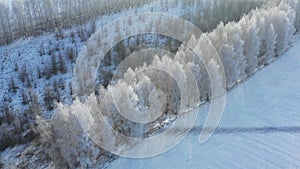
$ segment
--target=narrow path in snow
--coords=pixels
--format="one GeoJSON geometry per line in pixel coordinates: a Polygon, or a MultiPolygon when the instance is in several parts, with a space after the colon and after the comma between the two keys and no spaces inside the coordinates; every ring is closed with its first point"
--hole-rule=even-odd
{"type": "MultiPolygon", "coordinates": [[[[205,117],[205,113],[200,113],[194,128],[190,134],[178,145],[168,152],[157,157],[145,159],[136,159],[120,158],[109,164],[107,168],[114,169],[142,169],[146,168],[175,169],[210,168],[300,168],[300,40],[298,40],[291,49],[290,49],[276,61],[262,70],[242,84],[228,93],[226,107],[219,127],[214,134],[205,144],[198,144],[198,136],[205,117]]],[[[208,105],[201,106],[200,112],[206,112],[208,105]]]]}

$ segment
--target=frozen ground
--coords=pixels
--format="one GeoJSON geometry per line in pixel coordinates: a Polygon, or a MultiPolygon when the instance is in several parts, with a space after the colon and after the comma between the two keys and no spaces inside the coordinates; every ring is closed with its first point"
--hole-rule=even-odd
{"type": "Polygon", "coordinates": [[[213,136],[205,143],[201,145],[197,142],[201,126],[203,123],[208,105],[203,106],[200,111],[200,114],[193,130],[178,146],[168,152],[157,157],[137,160],[138,159],[119,158],[108,165],[107,168],[112,169],[144,169],[149,168],[171,169],[212,168],[300,168],[300,49],[300,40],[298,40],[291,49],[269,66],[260,71],[254,76],[228,93],[227,102],[221,123],[213,136]]]}

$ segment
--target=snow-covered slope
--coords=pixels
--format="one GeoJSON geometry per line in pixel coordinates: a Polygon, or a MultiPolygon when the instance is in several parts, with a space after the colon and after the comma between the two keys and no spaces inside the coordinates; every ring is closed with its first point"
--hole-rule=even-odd
{"type": "Polygon", "coordinates": [[[203,123],[208,105],[201,107],[199,116],[195,127],[192,131],[178,146],[166,153],[153,158],[143,159],[138,159],[119,158],[107,166],[107,168],[114,169],[134,169],[159,168],[163,169],[218,168],[300,168],[300,106],[299,102],[300,98],[300,80],[299,76],[300,72],[300,40],[298,40],[291,49],[276,61],[256,74],[247,81],[231,91],[227,97],[227,102],[221,123],[213,136],[205,143],[201,145],[198,142],[198,136],[203,123]]]}

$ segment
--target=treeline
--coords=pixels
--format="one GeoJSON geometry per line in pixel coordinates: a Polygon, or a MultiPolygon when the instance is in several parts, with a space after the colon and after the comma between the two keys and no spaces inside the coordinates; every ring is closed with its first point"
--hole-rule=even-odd
{"type": "Polygon", "coordinates": [[[204,32],[209,32],[213,30],[221,22],[226,23],[230,21],[239,21],[242,15],[249,13],[252,9],[259,8],[264,4],[265,0],[236,0],[191,0],[189,1],[182,1],[182,5],[185,11],[182,17],[190,21],[198,27],[204,32]]]}
{"type": "Polygon", "coordinates": [[[292,41],[296,30],[295,26],[296,22],[296,8],[300,3],[292,3],[294,2],[285,3],[281,2],[275,6],[272,5],[263,7],[264,8],[254,10],[244,17],[238,22],[230,22],[225,25],[222,23],[213,31],[207,34],[207,35],[217,50],[221,58],[224,67],[227,83],[227,88],[229,89],[233,87],[233,86],[254,73],[260,68],[271,63],[276,58],[286,51],[292,41]]]}
{"type": "MultiPolygon", "coordinates": [[[[8,44],[13,40],[25,36],[38,35],[45,31],[52,31],[56,28],[67,28],[75,24],[82,24],[93,19],[98,16],[117,12],[123,9],[140,6],[151,2],[154,0],[118,0],[114,1],[106,0],[45,0],[41,1],[37,0],[13,0],[11,4],[5,4],[0,1],[0,45],[8,44]]],[[[167,11],[172,8],[180,8],[184,13],[182,17],[192,22],[205,32],[214,29],[221,19],[225,23],[233,20],[238,21],[242,13],[247,13],[252,9],[259,7],[263,4],[264,0],[246,1],[224,0],[214,0],[210,1],[202,0],[180,1],[176,0],[160,0],[156,7],[152,7],[152,10],[159,11],[167,11]]]]}
{"type": "Polygon", "coordinates": [[[113,13],[121,10],[122,9],[139,6],[143,4],[151,2],[153,0],[113,0],[115,1],[107,0],[35,0],[13,0],[11,4],[5,4],[4,2],[0,2],[0,45],[7,44],[13,40],[25,36],[29,36],[41,34],[44,31],[54,30],[54,28],[65,27],[69,27],[75,24],[82,24],[100,15],[113,13]]]}

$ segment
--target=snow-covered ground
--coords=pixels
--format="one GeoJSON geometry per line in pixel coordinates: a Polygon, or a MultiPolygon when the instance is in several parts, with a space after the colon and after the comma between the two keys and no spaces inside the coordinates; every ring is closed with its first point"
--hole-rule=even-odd
{"type": "Polygon", "coordinates": [[[166,153],[156,157],[145,159],[136,159],[120,158],[107,165],[108,169],[143,169],[158,168],[162,169],[221,168],[300,168],[300,77],[300,39],[286,53],[273,63],[256,74],[244,83],[240,85],[228,93],[226,107],[219,127],[211,138],[205,143],[201,145],[198,142],[198,138],[202,124],[205,119],[205,113],[208,108],[208,104],[202,106],[194,129],[182,142],[173,149],[166,153]]]}

